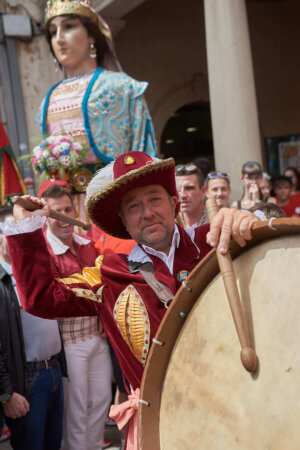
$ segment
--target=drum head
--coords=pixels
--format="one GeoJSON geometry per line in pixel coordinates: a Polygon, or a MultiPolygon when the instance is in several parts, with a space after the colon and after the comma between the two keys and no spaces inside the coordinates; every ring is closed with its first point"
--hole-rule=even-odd
{"type": "MultiPolygon", "coordinates": [[[[300,448],[300,406],[298,395],[300,388],[300,356],[298,352],[300,308],[300,236],[282,235],[274,240],[263,240],[237,256],[233,262],[251,341],[259,360],[258,368],[254,375],[249,374],[242,365],[240,359],[240,346],[221,278],[218,273],[202,290],[184,319],[174,345],[169,354],[162,381],[162,389],[157,385],[159,380],[145,378],[141,397],[150,401],[150,408],[143,407],[146,415],[158,399],[159,405],[158,416],[151,425],[158,423],[159,447],[148,445],[147,432],[140,431],[142,448],[160,448],[166,450],[184,450],[192,446],[201,450],[248,449],[295,450],[300,448]],[[147,386],[150,382],[159,389],[158,395],[153,387],[148,390],[147,386]]],[[[168,316],[158,334],[159,339],[167,339],[168,316]]],[[[164,347],[155,346],[153,352],[164,354],[164,347]]],[[[211,255],[203,265],[213,266],[211,255]]],[[[144,426],[143,415],[140,410],[140,423],[144,426]]],[[[185,301],[182,301],[181,309],[185,310],[185,301]]],[[[184,312],[179,309],[177,315],[184,312]]],[[[180,296],[175,300],[180,303],[180,296]]],[[[152,362],[155,365],[155,356],[152,362]]]]}

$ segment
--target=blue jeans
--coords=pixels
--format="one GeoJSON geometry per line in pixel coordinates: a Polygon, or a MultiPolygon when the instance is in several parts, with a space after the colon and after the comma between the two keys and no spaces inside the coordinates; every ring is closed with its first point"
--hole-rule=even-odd
{"type": "Polygon", "coordinates": [[[31,371],[28,372],[29,384],[31,393],[29,413],[24,417],[17,419],[6,418],[6,422],[12,433],[11,444],[14,450],[59,450],[61,445],[62,433],[63,409],[63,396],[62,377],[60,367],[57,362],[51,369],[46,369],[31,371]]]}

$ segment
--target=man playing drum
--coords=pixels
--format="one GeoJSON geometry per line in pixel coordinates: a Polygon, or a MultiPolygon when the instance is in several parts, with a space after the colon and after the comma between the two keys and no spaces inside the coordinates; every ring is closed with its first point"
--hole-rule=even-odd
{"type": "MultiPolygon", "coordinates": [[[[85,268],[82,272],[63,279],[59,277],[49,255],[42,231],[49,209],[43,200],[30,198],[42,208],[31,213],[19,206],[15,206],[14,214],[17,222],[3,232],[12,235],[7,238],[14,269],[14,273],[22,303],[28,312],[47,318],[90,315],[99,314],[108,337],[116,353],[125,377],[129,384],[136,400],[150,346],[169,303],[190,272],[219,240],[218,248],[222,253],[226,253],[231,235],[242,247],[251,237],[251,227],[259,219],[250,213],[232,209],[222,208],[214,218],[209,231],[209,225],[185,230],[174,223],[179,207],[174,171],[174,160],[170,158],[166,160],[155,159],[145,153],[132,151],[122,155],[97,173],[89,184],[87,191],[87,208],[94,223],[106,232],[116,237],[126,239],[131,238],[138,242],[129,255],[113,254],[98,257],[93,268],[85,268]]],[[[129,432],[128,448],[137,448],[131,441],[129,432]]]]}

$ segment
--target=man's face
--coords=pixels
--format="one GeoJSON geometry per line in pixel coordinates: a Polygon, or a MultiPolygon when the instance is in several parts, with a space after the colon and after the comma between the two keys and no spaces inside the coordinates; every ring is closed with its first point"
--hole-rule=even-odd
{"type": "Polygon", "coordinates": [[[210,179],[208,183],[207,190],[207,197],[210,198],[215,198],[217,204],[219,208],[226,207],[228,206],[229,198],[231,190],[229,184],[225,179],[220,178],[216,178],[214,179],[210,179]]]}
{"type": "MultiPolygon", "coordinates": [[[[65,244],[70,245],[70,241],[72,241],[73,232],[74,226],[58,220],[52,218],[48,218],[48,224],[49,230],[65,244]]],[[[74,208],[70,199],[67,195],[61,196],[63,197],[53,199],[51,198],[46,199],[46,200],[50,207],[52,209],[60,212],[71,217],[75,217],[76,216],[74,208]]]]}
{"type": "Polygon", "coordinates": [[[125,194],[121,201],[120,210],[120,214],[125,227],[132,238],[137,242],[148,246],[160,251],[168,252],[171,244],[174,228],[175,220],[175,209],[177,201],[176,197],[170,197],[165,189],[159,185],[150,185],[134,189],[125,194]]]}
{"type": "Polygon", "coordinates": [[[199,185],[197,175],[191,174],[192,175],[177,176],[176,179],[179,185],[180,208],[181,212],[188,215],[192,215],[197,214],[198,211],[202,212],[203,204],[203,200],[205,196],[205,187],[200,188],[199,185]]]}
{"type": "Polygon", "coordinates": [[[274,189],[275,194],[278,198],[279,202],[286,202],[290,199],[289,198],[291,191],[291,185],[287,182],[281,182],[283,183],[275,184],[274,189]]]}

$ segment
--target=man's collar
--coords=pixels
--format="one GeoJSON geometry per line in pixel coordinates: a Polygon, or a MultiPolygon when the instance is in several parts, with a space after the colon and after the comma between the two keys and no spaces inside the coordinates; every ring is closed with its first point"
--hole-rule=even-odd
{"type": "MultiPolygon", "coordinates": [[[[139,262],[141,263],[152,262],[150,258],[145,252],[149,252],[149,248],[151,253],[155,252],[157,251],[152,248],[144,245],[141,247],[137,244],[132,250],[129,255],[128,258],[129,261],[139,262]]],[[[173,246],[175,247],[173,248],[178,248],[180,243],[180,235],[179,230],[177,225],[175,224],[170,251],[173,246]]]]}
{"type": "MultiPolygon", "coordinates": [[[[54,254],[57,255],[61,255],[65,253],[69,250],[70,247],[66,245],[56,236],[51,232],[50,231],[48,227],[46,234],[47,240],[51,247],[54,254]]],[[[73,237],[74,241],[80,245],[88,245],[91,241],[80,236],[74,233],[73,232],[73,237]]]]}
{"type": "MultiPolygon", "coordinates": [[[[172,240],[171,247],[170,245],[169,253],[170,253],[172,249],[178,248],[180,241],[180,235],[179,230],[177,225],[175,224],[172,240]]],[[[142,246],[146,253],[147,252],[154,255],[158,253],[163,253],[159,251],[158,251],[151,247],[144,245],[142,245],[142,246]]]]}

